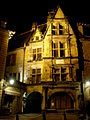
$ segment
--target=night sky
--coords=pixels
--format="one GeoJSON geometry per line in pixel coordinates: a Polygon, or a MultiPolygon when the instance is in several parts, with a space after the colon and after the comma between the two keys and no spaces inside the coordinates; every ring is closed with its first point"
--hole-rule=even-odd
{"type": "Polygon", "coordinates": [[[22,0],[14,1],[16,0],[9,1],[9,0],[7,1],[3,1],[1,5],[0,3],[0,19],[2,19],[7,20],[8,24],[9,25],[7,25],[9,29],[14,30],[18,33],[19,33],[29,30],[33,21],[37,21],[39,23],[40,21],[43,22],[47,15],[48,11],[49,10],[57,7],[57,5],[61,5],[60,6],[64,12],[66,16],[68,16],[75,19],[83,21],[83,20],[85,21],[89,21],[90,24],[90,13],[89,0],[22,0]]]}

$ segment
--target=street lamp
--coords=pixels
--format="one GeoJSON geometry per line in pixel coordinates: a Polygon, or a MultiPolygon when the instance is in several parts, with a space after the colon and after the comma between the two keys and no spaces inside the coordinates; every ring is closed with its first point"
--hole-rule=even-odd
{"type": "MultiPolygon", "coordinates": [[[[5,89],[10,85],[14,85],[15,82],[14,79],[10,79],[7,83],[6,80],[2,79],[0,83],[0,94],[1,92],[0,97],[0,111],[3,111],[4,110],[3,107],[4,103],[4,99],[5,95],[4,97],[5,93],[5,89]]],[[[3,112],[1,112],[1,113],[2,113],[3,112]]]]}
{"type": "Polygon", "coordinates": [[[89,87],[90,85],[90,81],[88,80],[87,82],[86,80],[85,87],[89,87]]]}
{"type": "Polygon", "coordinates": [[[9,81],[10,85],[14,85],[15,82],[14,79],[10,79],[9,81]]]}
{"type": "MultiPolygon", "coordinates": [[[[88,87],[90,87],[90,81],[89,80],[87,81],[83,82],[85,81],[81,81],[81,85],[80,83],[81,87],[81,102],[80,100],[81,106],[81,110],[83,110],[83,117],[87,117],[86,116],[86,106],[85,101],[86,103],[85,97],[86,99],[86,93],[85,92],[88,87]]],[[[84,119],[85,118],[83,118],[83,119],[84,119]]]]}

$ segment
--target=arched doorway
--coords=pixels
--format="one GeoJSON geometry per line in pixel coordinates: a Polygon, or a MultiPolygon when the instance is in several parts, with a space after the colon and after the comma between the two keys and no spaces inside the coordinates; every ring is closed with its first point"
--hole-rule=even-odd
{"type": "Polygon", "coordinates": [[[41,111],[42,95],[42,94],[38,92],[33,92],[31,93],[27,96],[26,101],[25,112],[28,113],[40,113],[41,111]]]}
{"type": "Polygon", "coordinates": [[[48,101],[48,105],[49,109],[62,109],[60,110],[67,109],[73,109],[74,107],[74,100],[72,99],[72,95],[71,97],[68,93],[64,92],[57,92],[53,94],[52,94],[49,99],[48,101]]]}

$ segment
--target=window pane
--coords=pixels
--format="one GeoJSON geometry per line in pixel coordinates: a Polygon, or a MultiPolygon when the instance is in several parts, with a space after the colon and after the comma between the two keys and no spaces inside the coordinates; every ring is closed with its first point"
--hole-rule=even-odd
{"type": "Polygon", "coordinates": [[[32,75],[32,84],[35,83],[35,75],[32,75]]]}
{"type": "Polygon", "coordinates": [[[42,49],[41,48],[37,48],[37,52],[41,52],[42,49]]]}
{"type": "Polygon", "coordinates": [[[61,73],[66,73],[66,68],[65,67],[61,67],[61,73]]]}
{"type": "Polygon", "coordinates": [[[65,57],[65,50],[60,50],[60,57],[65,57]]]}
{"type": "Polygon", "coordinates": [[[41,75],[37,75],[36,83],[40,83],[41,79],[41,75]]]}
{"type": "Polygon", "coordinates": [[[60,41],[60,48],[64,48],[64,43],[61,43],[60,41]]]}
{"type": "Polygon", "coordinates": [[[63,31],[61,30],[59,30],[59,35],[63,35],[63,31]]]}
{"type": "Polygon", "coordinates": [[[66,74],[61,74],[61,79],[62,81],[66,81],[66,74]]]}
{"type": "Polygon", "coordinates": [[[63,26],[59,24],[59,29],[63,29],[63,26]]]}
{"type": "Polygon", "coordinates": [[[55,81],[60,81],[60,74],[56,74],[55,77],[55,81]]]}
{"type": "Polygon", "coordinates": [[[9,66],[10,66],[10,55],[8,55],[6,59],[6,65],[9,66]]]}
{"type": "Polygon", "coordinates": [[[18,73],[18,81],[20,81],[20,73],[18,73]]]}
{"type": "Polygon", "coordinates": [[[37,75],[38,73],[41,74],[41,69],[37,69],[37,75]]]}
{"type": "Polygon", "coordinates": [[[16,73],[13,73],[13,79],[17,80],[16,79],[16,73]]]}
{"type": "Polygon", "coordinates": [[[52,29],[55,29],[57,27],[54,25],[52,25],[52,29]]]}
{"type": "Polygon", "coordinates": [[[52,30],[52,34],[55,35],[56,34],[55,30],[52,30]]]}
{"type": "Polygon", "coordinates": [[[54,57],[58,57],[58,50],[53,50],[54,57]]]}
{"type": "Polygon", "coordinates": [[[36,53],[36,49],[33,49],[33,53],[36,53]]]}
{"type": "Polygon", "coordinates": [[[32,74],[35,74],[36,70],[35,72],[35,69],[32,69],[32,74]]]}
{"type": "Polygon", "coordinates": [[[39,52],[37,55],[37,60],[41,60],[42,56],[41,52],[40,54],[39,52]]]}
{"type": "Polygon", "coordinates": [[[39,40],[39,36],[36,36],[36,40],[39,40]]]}
{"type": "Polygon", "coordinates": [[[33,54],[33,60],[36,60],[36,54],[33,54]]]}
{"type": "Polygon", "coordinates": [[[10,57],[10,63],[12,66],[16,64],[16,54],[12,54],[10,57]]]}

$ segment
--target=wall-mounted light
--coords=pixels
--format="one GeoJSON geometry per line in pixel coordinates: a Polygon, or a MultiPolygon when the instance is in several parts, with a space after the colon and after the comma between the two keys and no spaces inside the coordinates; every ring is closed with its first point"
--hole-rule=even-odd
{"type": "Polygon", "coordinates": [[[90,81],[86,81],[85,86],[86,87],[90,86],[90,81]]]}
{"type": "Polygon", "coordinates": [[[13,85],[15,83],[14,79],[10,79],[9,81],[10,85],[13,85]]]}

